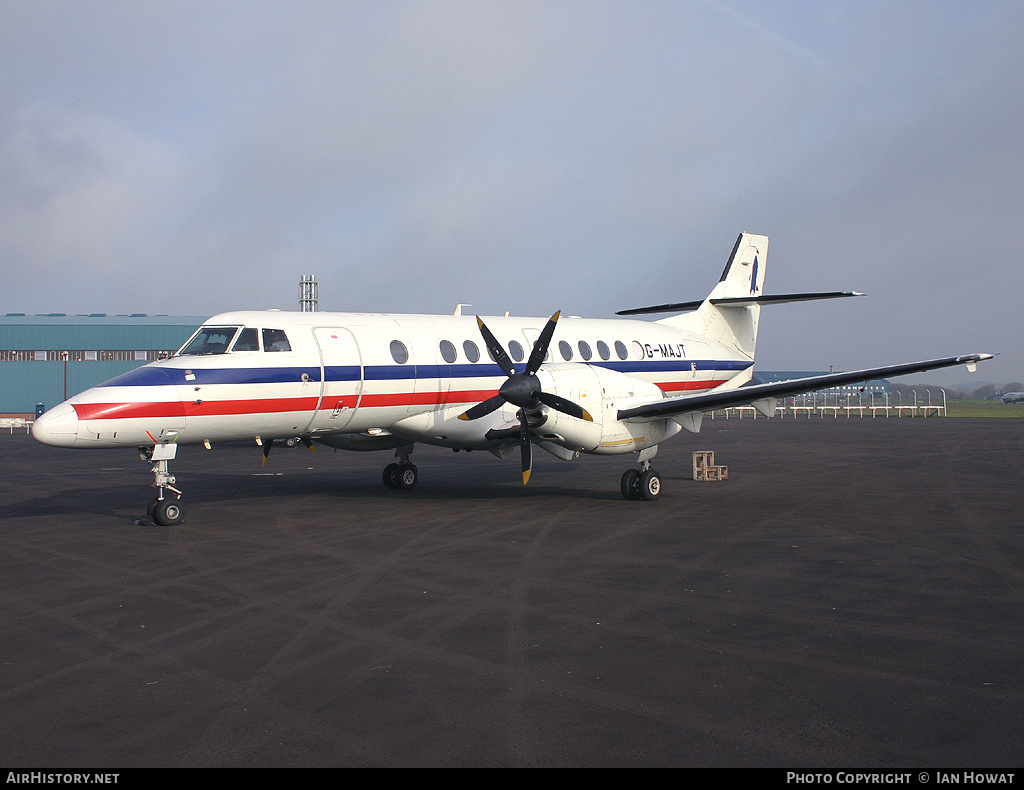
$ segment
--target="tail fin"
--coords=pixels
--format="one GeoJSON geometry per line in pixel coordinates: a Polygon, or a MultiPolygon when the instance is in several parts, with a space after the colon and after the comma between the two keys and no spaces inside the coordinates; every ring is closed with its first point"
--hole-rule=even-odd
{"type": "Polygon", "coordinates": [[[753,361],[754,357],[761,304],[751,299],[762,295],[769,239],[765,236],[741,233],[738,238],[718,284],[695,311],[666,318],[658,322],[696,332],[715,342],[737,351],[740,355],[753,361]],[[740,304],[730,305],[712,303],[721,300],[740,300],[740,304]]]}

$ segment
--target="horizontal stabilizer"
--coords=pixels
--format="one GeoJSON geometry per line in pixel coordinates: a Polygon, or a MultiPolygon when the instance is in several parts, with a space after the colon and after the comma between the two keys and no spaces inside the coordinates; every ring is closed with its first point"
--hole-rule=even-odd
{"type": "Polygon", "coordinates": [[[710,411],[715,409],[747,404],[765,405],[764,399],[784,397],[841,385],[920,372],[966,363],[969,368],[976,367],[978,361],[992,358],[992,354],[971,354],[840,373],[828,374],[765,384],[740,387],[735,389],[668,398],[631,408],[618,411],[618,419],[648,420],[671,418],[693,411],[710,411]]]}
{"type": "MultiPolygon", "coordinates": [[[[745,307],[756,304],[763,305],[862,296],[862,293],[853,291],[842,291],[840,292],[826,292],[754,296],[750,297],[712,298],[708,301],[718,307],[745,307]]],[[[650,314],[673,312],[689,312],[698,309],[704,300],[665,304],[647,307],[630,309],[617,312],[616,315],[627,315],[650,314]]]]}

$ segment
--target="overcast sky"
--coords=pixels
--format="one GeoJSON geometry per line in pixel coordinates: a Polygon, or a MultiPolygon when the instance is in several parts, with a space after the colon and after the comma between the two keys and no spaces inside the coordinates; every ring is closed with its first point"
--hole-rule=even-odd
{"type": "Polygon", "coordinates": [[[140,2],[0,0],[0,312],[212,314],[231,309],[296,308],[300,275],[316,274],[322,310],[450,313],[459,301],[487,314],[611,316],[617,309],[703,297],[713,286],[740,230],[771,236],[766,291],[861,290],[864,299],[770,307],[763,312],[757,366],[766,370],[841,370],[977,351],[1000,353],[975,374],[926,374],[912,381],[1024,381],[1020,319],[1024,277],[1016,239],[1024,214],[1024,4],[1018,2],[595,2],[370,2],[140,2]]]}

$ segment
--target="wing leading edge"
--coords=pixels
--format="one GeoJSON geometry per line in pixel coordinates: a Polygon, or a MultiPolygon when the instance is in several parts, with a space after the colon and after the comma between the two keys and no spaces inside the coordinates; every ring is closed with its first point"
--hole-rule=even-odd
{"type": "Polygon", "coordinates": [[[803,378],[694,395],[669,398],[618,411],[618,419],[642,421],[669,418],[695,412],[704,412],[719,408],[753,403],[768,398],[778,398],[871,379],[892,377],[963,364],[973,371],[979,361],[992,358],[993,354],[972,354],[951,357],[803,378]]]}

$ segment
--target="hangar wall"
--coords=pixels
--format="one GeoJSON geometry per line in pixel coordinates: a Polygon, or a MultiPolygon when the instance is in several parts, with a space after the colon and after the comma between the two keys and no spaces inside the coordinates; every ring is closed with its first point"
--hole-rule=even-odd
{"type": "Polygon", "coordinates": [[[34,414],[38,403],[50,408],[64,399],[155,359],[161,354],[177,350],[204,321],[206,317],[184,316],[150,316],[139,314],[127,316],[90,315],[86,316],[9,314],[0,318],[0,414],[34,414]]]}

